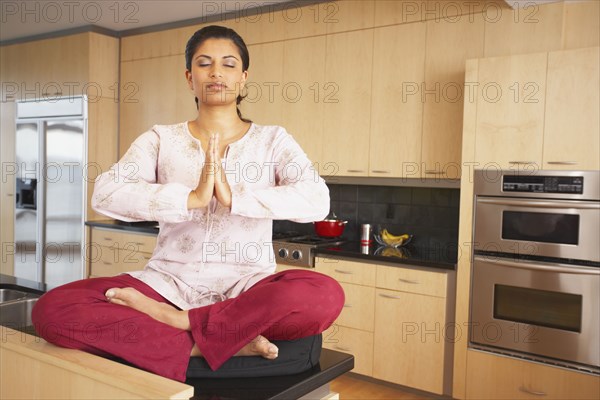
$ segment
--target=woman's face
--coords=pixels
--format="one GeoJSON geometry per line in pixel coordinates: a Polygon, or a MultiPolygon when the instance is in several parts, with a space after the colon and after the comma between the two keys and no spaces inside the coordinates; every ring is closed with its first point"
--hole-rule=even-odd
{"type": "Polygon", "coordinates": [[[242,71],[242,60],[236,45],[229,39],[213,39],[206,39],[196,50],[191,63],[191,71],[186,71],[186,78],[190,88],[201,103],[208,104],[228,104],[236,101],[247,79],[247,71],[242,71]]]}

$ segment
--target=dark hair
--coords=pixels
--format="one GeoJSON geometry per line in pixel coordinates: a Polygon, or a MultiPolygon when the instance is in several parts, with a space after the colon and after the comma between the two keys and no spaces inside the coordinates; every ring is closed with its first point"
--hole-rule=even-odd
{"type": "MultiPolygon", "coordinates": [[[[228,39],[232,41],[239,51],[242,62],[242,71],[247,71],[250,63],[249,54],[247,47],[241,36],[232,29],[221,26],[212,25],[203,28],[195,32],[188,41],[186,47],[185,52],[186,66],[187,70],[191,72],[191,65],[192,59],[198,47],[204,43],[208,39],[228,39]]],[[[250,120],[243,118],[239,107],[237,107],[237,113],[240,119],[245,122],[251,122],[250,120]]],[[[239,105],[245,96],[237,95],[236,104],[239,105]]],[[[196,106],[199,107],[198,98],[195,97],[196,106]]]]}

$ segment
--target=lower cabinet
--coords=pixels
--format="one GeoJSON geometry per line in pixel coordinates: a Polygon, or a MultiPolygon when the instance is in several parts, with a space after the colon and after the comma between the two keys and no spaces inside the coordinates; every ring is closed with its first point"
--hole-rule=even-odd
{"type": "Polygon", "coordinates": [[[562,368],[554,367],[474,350],[469,350],[467,357],[467,399],[533,399],[537,398],[550,399],[600,399],[600,377],[593,375],[571,371],[562,368]]]}
{"type": "Polygon", "coordinates": [[[428,270],[413,266],[391,266],[317,257],[315,270],[336,278],[344,289],[346,299],[343,311],[334,324],[324,335],[324,347],[352,354],[356,357],[354,372],[390,382],[437,394],[450,394],[452,377],[451,373],[453,348],[451,335],[447,328],[452,326],[454,295],[454,271],[438,270],[428,270]]]}
{"type": "Polygon", "coordinates": [[[87,257],[90,262],[89,271],[89,277],[99,277],[114,276],[124,272],[143,269],[150,259],[156,245],[156,235],[121,231],[99,228],[91,228],[91,241],[87,247],[88,251],[87,257]]]}

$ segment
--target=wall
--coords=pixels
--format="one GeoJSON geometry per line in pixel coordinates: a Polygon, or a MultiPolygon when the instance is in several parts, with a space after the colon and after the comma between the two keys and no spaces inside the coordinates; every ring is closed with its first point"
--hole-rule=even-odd
{"type": "MultiPolygon", "coordinates": [[[[375,230],[380,226],[389,230],[395,234],[409,233],[414,235],[413,245],[421,247],[455,246],[458,237],[459,207],[460,193],[458,189],[424,188],[374,186],[362,185],[337,185],[330,184],[331,211],[340,219],[349,221],[344,230],[344,237],[350,240],[360,240],[360,225],[364,223],[370,223],[375,230]]],[[[296,231],[309,234],[314,232],[312,224],[299,224],[286,221],[274,221],[274,231],[296,231]]]]}

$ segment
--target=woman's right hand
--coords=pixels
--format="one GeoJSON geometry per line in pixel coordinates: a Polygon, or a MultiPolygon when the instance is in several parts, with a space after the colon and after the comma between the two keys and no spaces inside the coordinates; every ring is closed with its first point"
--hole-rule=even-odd
{"type": "Polygon", "coordinates": [[[189,194],[187,204],[188,209],[200,208],[207,207],[213,196],[215,188],[215,176],[218,172],[218,159],[217,134],[213,133],[210,137],[208,147],[205,156],[205,162],[202,170],[200,179],[197,187],[189,194]]]}

